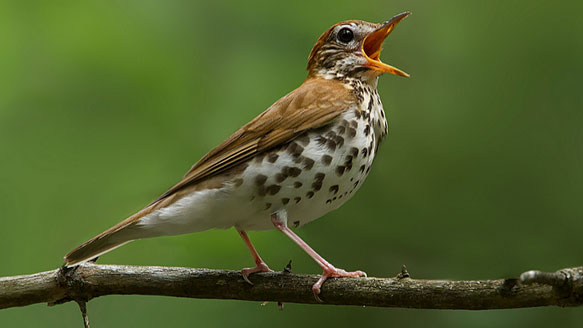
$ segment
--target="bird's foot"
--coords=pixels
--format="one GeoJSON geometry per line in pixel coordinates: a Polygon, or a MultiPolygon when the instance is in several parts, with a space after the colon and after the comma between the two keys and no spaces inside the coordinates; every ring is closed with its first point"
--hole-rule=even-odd
{"type": "Polygon", "coordinates": [[[253,284],[248,278],[250,274],[261,272],[274,272],[267,265],[266,263],[262,262],[258,263],[257,262],[257,266],[253,268],[245,268],[241,270],[241,274],[242,274],[244,280],[250,284],[253,285],[253,284]]]}
{"type": "Polygon", "coordinates": [[[336,267],[329,265],[331,266],[325,266],[322,274],[319,280],[313,285],[312,289],[315,297],[319,302],[324,302],[317,296],[321,293],[321,288],[325,281],[330,277],[367,277],[367,274],[364,272],[359,270],[351,272],[348,272],[342,269],[334,268],[336,267]]]}

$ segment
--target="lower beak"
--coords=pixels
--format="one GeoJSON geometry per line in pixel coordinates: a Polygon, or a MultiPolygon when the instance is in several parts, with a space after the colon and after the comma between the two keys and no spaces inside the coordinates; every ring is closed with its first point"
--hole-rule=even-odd
{"type": "Polygon", "coordinates": [[[382,43],[400,21],[410,15],[410,12],[405,12],[395,16],[383,24],[377,29],[365,37],[361,50],[364,56],[368,60],[367,66],[383,73],[390,73],[401,76],[409,77],[409,74],[395,67],[385,64],[380,61],[380,55],[382,48],[382,43]]]}

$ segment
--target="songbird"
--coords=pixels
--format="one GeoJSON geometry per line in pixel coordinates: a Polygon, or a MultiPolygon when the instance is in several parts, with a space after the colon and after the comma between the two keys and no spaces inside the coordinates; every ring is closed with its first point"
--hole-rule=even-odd
{"type": "Polygon", "coordinates": [[[377,89],[378,77],[384,73],[390,73],[406,77],[410,76],[401,70],[381,62],[380,57],[383,42],[399,22],[408,16],[410,12],[404,12],[381,24],[352,20],[337,23],[322,34],[309,54],[306,80],[296,89],[279,100],[200,159],[181,180],[143,209],[76,248],[65,256],[66,266],[75,266],[93,259],[133,240],[159,236],[184,234],[212,229],[224,229],[235,227],[254,258],[256,267],[242,269],[242,277],[249,282],[248,276],[253,273],[272,271],[262,259],[248,238],[246,231],[275,228],[284,233],[309,254],[324,269],[321,277],[312,287],[316,298],[327,277],[348,277],[367,276],[363,271],[348,272],[335,267],[319,255],[288,227],[289,222],[295,227],[302,226],[338,208],[354,195],[368,175],[381,141],[388,135],[388,124],[377,89]]]}

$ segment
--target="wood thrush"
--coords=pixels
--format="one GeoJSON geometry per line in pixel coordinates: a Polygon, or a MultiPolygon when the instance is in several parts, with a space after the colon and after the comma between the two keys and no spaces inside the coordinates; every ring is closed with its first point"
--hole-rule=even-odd
{"type": "Polygon", "coordinates": [[[344,204],[361,186],[369,172],[380,143],[387,136],[388,125],[377,89],[378,77],[385,72],[407,77],[405,72],[381,62],[379,58],[383,41],[401,20],[410,15],[406,11],[381,24],[376,24],[355,20],[341,22],[333,26],[321,35],[309,55],[307,79],[296,89],[276,102],[264,112],[241,128],[197,162],[178,183],[140,211],[81,245],[65,256],[67,266],[74,266],[97,257],[135,239],[195,232],[216,228],[225,229],[234,226],[253,255],[256,267],[241,270],[246,281],[251,273],[271,271],[261,258],[249,240],[246,231],[276,228],[288,236],[311,256],[323,269],[323,275],[312,287],[316,296],[327,277],[347,277],[366,276],[362,271],[348,272],[336,268],[319,255],[288,227],[288,220],[296,228],[320,217],[344,204]]]}

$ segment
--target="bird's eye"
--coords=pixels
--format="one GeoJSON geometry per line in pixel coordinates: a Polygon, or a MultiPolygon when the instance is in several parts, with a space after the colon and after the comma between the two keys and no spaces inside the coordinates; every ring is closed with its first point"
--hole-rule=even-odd
{"type": "Polygon", "coordinates": [[[337,37],[338,40],[343,43],[347,43],[351,42],[354,38],[354,35],[352,30],[348,28],[344,27],[346,28],[343,28],[338,32],[337,37]]]}

